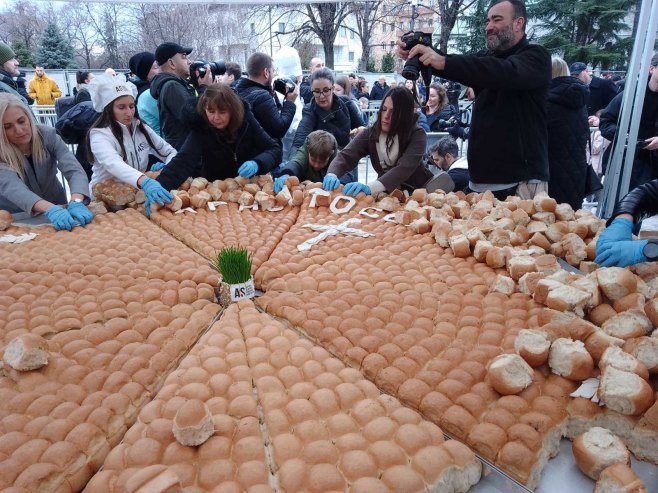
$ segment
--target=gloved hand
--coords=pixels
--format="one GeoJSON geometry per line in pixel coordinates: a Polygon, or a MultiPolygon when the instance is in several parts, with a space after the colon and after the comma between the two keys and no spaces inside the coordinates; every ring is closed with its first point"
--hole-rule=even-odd
{"type": "Polygon", "coordinates": [[[352,182],[345,185],[342,192],[346,195],[351,195],[355,197],[361,192],[363,192],[367,195],[371,195],[371,189],[367,185],[357,182],[352,182]]]}
{"type": "Polygon", "coordinates": [[[596,249],[597,255],[595,261],[598,264],[605,267],[615,266],[624,267],[647,261],[647,259],[643,253],[643,249],[649,240],[629,240],[627,241],[606,242],[601,246],[597,240],[596,249]]]}
{"type": "Polygon", "coordinates": [[[288,179],[288,175],[281,175],[281,176],[277,178],[274,182],[273,189],[275,193],[279,193],[282,189],[285,184],[286,180],[288,179]]]}
{"type": "Polygon", "coordinates": [[[460,129],[459,125],[456,125],[449,127],[447,130],[450,136],[451,136],[455,139],[459,138],[461,136],[460,133],[460,129]]]}
{"type": "Polygon", "coordinates": [[[332,191],[340,186],[340,182],[337,176],[333,174],[329,173],[323,178],[322,188],[327,191],[332,191]]]}
{"type": "Polygon", "coordinates": [[[83,226],[90,223],[94,219],[94,214],[82,203],[73,201],[68,204],[67,209],[70,215],[76,220],[83,226]]]}
{"type": "Polygon", "coordinates": [[[628,241],[632,240],[633,222],[627,219],[617,218],[612,221],[612,222],[599,236],[596,243],[597,251],[607,243],[613,243],[623,241],[628,241]]]}
{"type": "Polygon", "coordinates": [[[46,210],[45,214],[56,230],[60,230],[65,229],[70,231],[78,224],[69,212],[65,209],[57,205],[55,205],[46,210]]]}
{"type": "Polygon", "coordinates": [[[160,183],[153,179],[147,177],[141,182],[141,187],[145,194],[147,198],[147,203],[157,202],[161,206],[173,200],[173,195],[161,186],[160,183]]]}
{"type": "Polygon", "coordinates": [[[151,168],[151,171],[157,171],[161,170],[166,166],[165,163],[161,162],[157,162],[153,164],[151,168]]]}
{"type": "Polygon", "coordinates": [[[238,170],[239,176],[246,178],[250,178],[255,175],[258,171],[258,165],[255,161],[251,160],[243,163],[238,170]]]}

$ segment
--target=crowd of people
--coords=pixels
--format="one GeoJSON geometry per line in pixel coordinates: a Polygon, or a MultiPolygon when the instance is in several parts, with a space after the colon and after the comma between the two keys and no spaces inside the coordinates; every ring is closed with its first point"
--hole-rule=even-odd
{"type": "MultiPolygon", "coordinates": [[[[398,40],[398,54],[404,61],[413,58],[431,69],[435,79],[431,84],[410,80],[399,86],[382,75],[370,89],[366,80],[353,74],[337,77],[318,56],[310,61],[308,77],[304,77],[297,51],[285,47],[275,58],[257,51],[248,58],[245,69],[229,61],[220,74],[191,62],[192,49],[172,42],[161,43],[154,52],[139,52],[129,60],[130,76],[126,81],[111,68],[98,78],[83,70],[77,73],[73,104],[93,106],[94,122],[82,137],[75,157],[52,129],[34,123],[28,104],[53,104],[62,92],[41,66],[35,68],[35,77],[27,85],[11,47],[0,42],[0,116],[5,124],[0,143],[0,208],[14,212],[45,213],[55,227],[67,229],[90,222],[93,216],[84,205],[93,197],[93,185],[110,177],[143,190],[149,203],[165,203],[173,198],[168,190],[177,188],[188,176],[204,176],[210,180],[271,173],[279,190],[289,175],[321,182],[328,191],[344,184],[344,194],[373,194],[398,189],[431,188],[435,175],[444,175],[455,190],[482,192],[489,190],[500,200],[512,195],[530,199],[542,191],[577,210],[585,197],[601,188],[600,177],[605,171],[605,155],[596,171],[589,163],[589,156],[600,155],[603,148],[591,145],[590,126],[600,126],[600,140],[616,138],[623,82],[594,76],[583,61],[568,64],[526,38],[526,7],[521,0],[497,0],[490,5],[485,23],[486,54],[445,56],[421,43],[410,50],[398,40]],[[365,184],[358,181],[358,162],[368,155],[378,177],[365,184]],[[457,101],[460,95],[474,101],[470,126],[462,124],[457,101]],[[72,195],[69,202],[54,175],[58,169],[68,181],[72,195]],[[449,132],[428,150],[426,132],[449,132]],[[460,157],[456,139],[469,139],[467,158],[460,157]],[[376,118],[363,113],[372,100],[381,102],[376,118]],[[162,170],[157,179],[147,178],[146,170],[162,170]]],[[[640,127],[640,138],[631,181],[633,187],[658,179],[658,54],[652,60],[640,127]]]]}

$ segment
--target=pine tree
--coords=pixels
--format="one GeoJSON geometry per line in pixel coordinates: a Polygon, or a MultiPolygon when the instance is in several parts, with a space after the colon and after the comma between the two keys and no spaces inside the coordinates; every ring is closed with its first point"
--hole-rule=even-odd
{"type": "Polygon", "coordinates": [[[465,30],[464,35],[455,39],[455,45],[459,52],[466,54],[474,54],[486,49],[486,40],[484,32],[484,20],[486,19],[489,2],[489,0],[476,0],[462,17],[465,30]]]}
{"type": "Polygon", "coordinates": [[[37,46],[36,61],[37,64],[47,69],[60,69],[74,67],[73,59],[74,55],[73,48],[67,40],[62,35],[55,24],[49,22],[37,46]]]}
{"type": "Polygon", "coordinates": [[[633,40],[629,37],[623,38],[619,34],[626,27],[624,20],[635,3],[634,0],[537,0],[528,6],[529,16],[538,19],[536,30],[540,43],[551,52],[561,54],[568,63],[582,61],[606,69],[625,66],[629,55],[633,40]]]}
{"type": "Polygon", "coordinates": [[[23,67],[31,67],[35,65],[35,56],[23,42],[19,41],[13,41],[11,46],[15,53],[20,66],[23,67]]]}
{"type": "Polygon", "coordinates": [[[395,68],[395,58],[392,52],[387,52],[382,56],[381,63],[381,72],[387,73],[388,72],[393,72],[395,68]]]}

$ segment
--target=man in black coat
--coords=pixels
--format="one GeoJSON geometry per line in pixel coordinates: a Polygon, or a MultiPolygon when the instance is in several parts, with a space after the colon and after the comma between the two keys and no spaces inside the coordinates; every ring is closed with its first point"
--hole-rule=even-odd
{"type": "Polygon", "coordinates": [[[295,115],[296,109],[295,101],[298,96],[298,88],[296,84],[293,90],[284,96],[283,104],[280,103],[272,88],[273,77],[273,60],[269,55],[257,52],[248,57],[247,66],[248,77],[239,79],[234,88],[237,94],[245,101],[249,103],[256,119],[268,135],[279,142],[287,132],[295,115]]]}
{"type": "MultiPolygon", "coordinates": [[[[303,79],[300,85],[299,91],[305,105],[311,102],[313,98],[310,85],[308,81],[308,76],[303,79]]],[[[325,67],[325,61],[318,57],[313,57],[310,62],[309,67],[310,74],[313,74],[317,70],[325,67]]]]}
{"type": "MultiPolygon", "coordinates": [[[[193,126],[201,123],[201,118],[196,109],[199,92],[186,81],[191,63],[188,57],[192,50],[171,42],[167,42],[156,47],[155,58],[162,72],[156,75],[151,82],[151,94],[158,102],[161,129],[163,137],[175,149],[180,150],[193,126]]],[[[203,91],[204,87],[212,83],[212,72],[208,69],[203,77],[198,77],[199,91],[203,91]]]]}
{"type": "MultiPolygon", "coordinates": [[[[638,134],[638,143],[636,147],[635,157],[629,187],[631,189],[658,178],[658,53],[655,53],[650,62],[650,75],[643,103],[638,134]]],[[[617,137],[617,124],[621,109],[623,93],[619,93],[610,103],[602,113],[600,119],[600,130],[603,137],[611,141],[617,137]]],[[[604,164],[608,161],[604,155],[604,164]]]]}
{"type": "MultiPolygon", "coordinates": [[[[589,96],[587,106],[588,115],[593,116],[601,109],[607,108],[606,107],[618,93],[618,87],[610,80],[604,79],[593,75],[584,62],[574,62],[569,68],[571,75],[577,78],[582,82],[589,87],[589,96]]],[[[594,126],[598,126],[596,120],[591,119],[590,124],[594,126]]]]}
{"type": "Polygon", "coordinates": [[[422,64],[431,66],[435,74],[474,88],[475,94],[468,150],[469,189],[479,192],[491,190],[497,198],[503,199],[509,195],[517,195],[525,199],[533,198],[537,193],[546,191],[549,177],[546,118],[546,104],[551,75],[551,56],[543,47],[529,43],[525,35],[526,13],[525,6],[521,0],[497,0],[489,9],[485,25],[487,52],[481,55],[464,55],[442,56],[430,47],[419,45],[407,52],[403,42],[398,41],[398,53],[404,58],[418,55],[422,64]]]}
{"type": "Polygon", "coordinates": [[[386,83],[386,79],[384,76],[380,76],[378,80],[373,85],[370,95],[370,101],[379,101],[383,100],[384,96],[388,91],[391,87],[386,83]]]}

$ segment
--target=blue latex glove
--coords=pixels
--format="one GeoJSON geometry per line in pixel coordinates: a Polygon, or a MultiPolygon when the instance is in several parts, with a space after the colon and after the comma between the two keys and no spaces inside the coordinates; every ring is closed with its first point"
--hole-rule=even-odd
{"type": "Polygon", "coordinates": [[[340,182],[337,176],[336,176],[332,174],[328,174],[323,178],[322,188],[327,191],[332,191],[339,187],[340,186],[340,182]]]}
{"type": "Polygon", "coordinates": [[[46,210],[45,214],[56,230],[60,230],[65,229],[70,231],[78,224],[69,212],[65,209],[57,205],[55,205],[46,210]]]}
{"type": "Polygon", "coordinates": [[[631,241],[632,239],[633,222],[627,219],[618,218],[613,220],[611,224],[601,233],[597,239],[597,251],[601,247],[608,243],[614,243],[622,241],[631,241]]]}
{"type": "Polygon", "coordinates": [[[239,176],[246,178],[250,178],[255,175],[258,171],[258,165],[255,161],[251,160],[243,163],[238,170],[239,176]]]}
{"type": "Polygon", "coordinates": [[[83,226],[90,223],[94,219],[94,215],[83,203],[74,201],[69,203],[67,209],[71,216],[76,220],[83,226]]]}
{"type": "Polygon", "coordinates": [[[153,179],[146,177],[142,182],[141,187],[150,203],[156,202],[162,206],[167,203],[173,200],[173,195],[161,186],[160,183],[153,179]]]}
{"type": "Polygon", "coordinates": [[[273,189],[275,193],[279,193],[282,189],[285,184],[286,180],[288,179],[288,175],[281,175],[281,176],[277,178],[274,182],[273,189]]]}
{"type": "Polygon", "coordinates": [[[157,162],[153,164],[151,168],[151,171],[157,171],[161,170],[166,166],[165,163],[161,162],[157,162]]]}
{"type": "Polygon", "coordinates": [[[624,267],[647,261],[647,259],[643,253],[643,249],[649,240],[629,240],[627,241],[605,242],[601,246],[597,240],[596,249],[597,255],[595,261],[598,264],[605,267],[617,266],[624,267]]]}
{"type": "Polygon", "coordinates": [[[363,192],[367,195],[371,195],[371,189],[367,185],[357,182],[352,182],[345,185],[343,189],[343,194],[347,195],[351,195],[355,197],[361,192],[363,192]]]}

